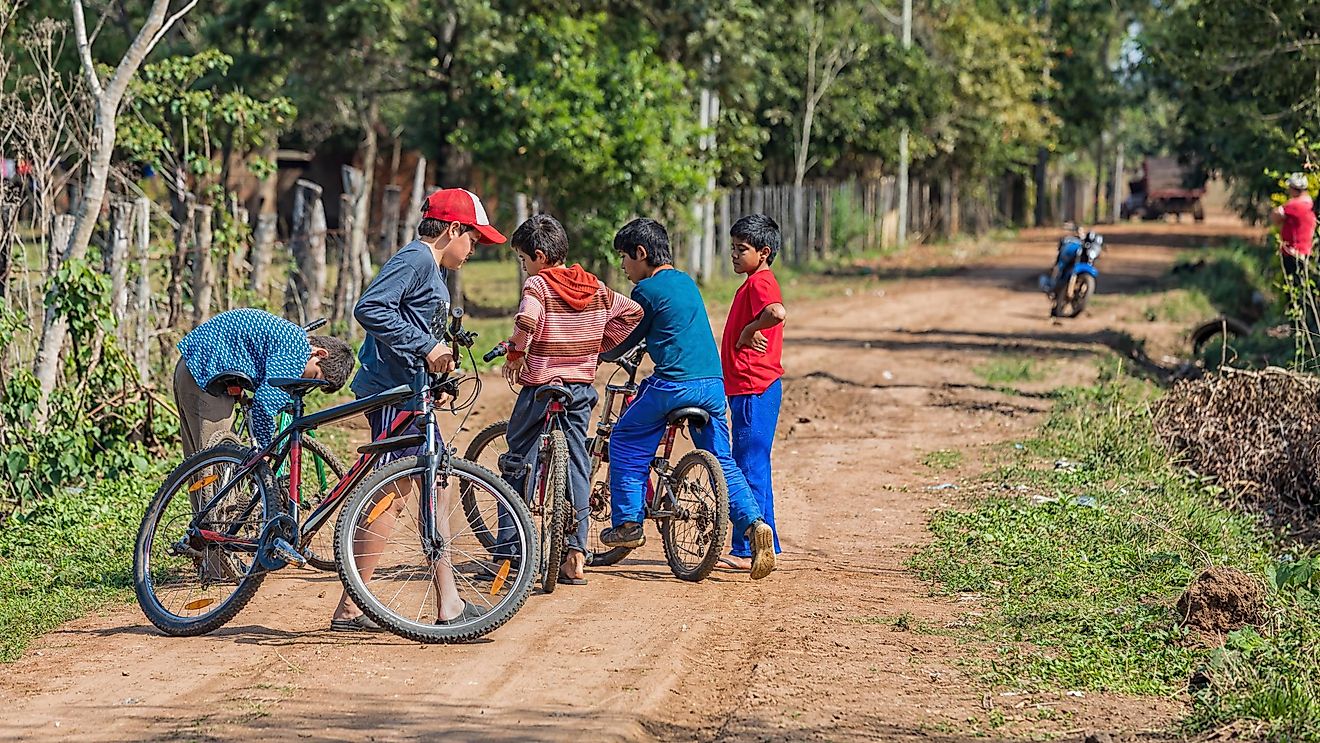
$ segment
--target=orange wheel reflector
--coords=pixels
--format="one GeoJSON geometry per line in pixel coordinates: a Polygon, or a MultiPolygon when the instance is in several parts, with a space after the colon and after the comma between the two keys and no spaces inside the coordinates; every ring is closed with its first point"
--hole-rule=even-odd
{"type": "Polygon", "coordinates": [[[493,582],[490,591],[491,596],[497,595],[503,586],[507,579],[511,569],[511,560],[504,560],[493,582]]]}
{"type": "Polygon", "coordinates": [[[195,610],[204,608],[216,602],[214,598],[203,598],[187,603],[184,608],[188,610],[195,610]]]}
{"type": "Polygon", "coordinates": [[[393,492],[381,500],[372,508],[367,517],[365,523],[369,525],[382,515],[391,505],[395,497],[393,492]]]}
{"type": "Polygon", "coordinates": [[[188,492],[195,492],[217,481],[219,476],[213,474],[206,476],[188,488],[188,492]]]}

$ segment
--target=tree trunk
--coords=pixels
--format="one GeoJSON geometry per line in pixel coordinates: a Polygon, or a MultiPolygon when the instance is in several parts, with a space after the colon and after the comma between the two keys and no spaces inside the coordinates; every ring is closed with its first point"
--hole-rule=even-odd
{"type": "MultiPolygon", "coordinates": [[[[95,108],[87,172],[73,233],[61,254],[61,262],[83,258],[93,235],[105,197],[116,138],[116,118],[128,86],[147,56],[170,27],[196,4],[198,0],[193,0],[168,19],[169,0],[153,0],[144,23],[108,81],[103,84],[96,69],[87,32],[82,0],[71,0],[77,47],[81,64],[95,108]]],[[[54,307],[47,305],[34,373],[40,390],[36,418],[38,424],[45,424],[46,402],[55,385],[58,369],[58,360],[67,332],[67,324],[56,317],[54,307]]]]}
{"type": "Polygon", "coordinates": [[[136,221],[135,238],[139,270],[135,297],[136,333],[133,346],[133,355],[140,381],[144,386],[150,382],[149,357],[149,343],[150,331],[154,329],[150,314],[151,289],[150,284],[149,226],[150,201],[144,196],[135,201],[136,221]]]}
{"type": "MultiPolygon", "coordinates": [[[[529,202],[528,196],[524,193],[519,192],[515,194],[515,203],[516,223],[519,227],[530,217],[529,202]]],[[[522,262],[518,260],[515,252],[515,262],[517,266],[517,279],[518,283],[515,304],[515,310],[521,299],[522,289],[528,277],[522,262]]]]}
{"type": "Polygon", "coordinates": [[[355,193],[352,205],[353,221],[350,237],[348,255],[354,266],[353,274],[356,282],[352,293],[354,303],[363,286],[363,276],[370,273],[371,267],[368,242],[368,234],[378,152],[378,141],[379,107],[374,98],[369,104],[362,122],[364,131],[362,168],[360,174],[360,183],[355,193]]]}
{"type": "MultiPolygon", "coordinates": [[[[331,322],[335,324],[348,321],[352,314],[352,309],[356,302],[360,280],[357,275],[360,265],[353,254],[353,247],[351,235],[356,226],[356,218],[353,207],[355,196],[347,192],[342,194],[340,207],[341,219],[339,261],[339,270],[331,312],[331,322]]],[[[352,333],[351,322],[348,331],[352,333]]]]}
{"type": "Polygon", "coordinates": [[[1095,158],[1095,183],[1093,191],[1092,218],[1092,225],[1100,223],[1100,209],[1101,193],[1104,187],[1103,168],[1103,141],[1104,139],[1103,134],[1097,139],[1094,156],[1095,158]]]}
{"type": "Polygon", "coordinates": [[[1122,188],[1124,180],[1124,162],[1125,150],[1124,145],[1121,141],[1117,147],[1112,183],[1113,193],[1111,200],[1111,222],[1116,223],[1121,219],[1121,206],[1124,199],[1122,188]]]}
{"type": "Polygon", "coordinates": [[[18,207],[0,202],[0,300],[6,299],[8,295],[8,288],[11,266],[12,248],[18,220],[18,207]]]}
{"type": "Polygon", "coordinates": [[[205,321],[210,315],[213,280],[212,258],[211,254],[213,238],[212,224],[213,208],[208,205],[197,207],[195,249],[193,267],[193,323],[194,327],[205,321]]]}
{"type": "Polygon", "coordinates": [[[956,236],[962,231],[961,218],[960,189],[960,171],[956,168],[952,168],[947,184],[948,190],[947,200],[948,204],[948,233],[951,238],[956,236]]]}

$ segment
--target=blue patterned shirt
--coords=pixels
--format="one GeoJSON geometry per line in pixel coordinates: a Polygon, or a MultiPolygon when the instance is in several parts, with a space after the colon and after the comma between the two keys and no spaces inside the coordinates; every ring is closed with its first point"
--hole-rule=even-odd
{"type": "Polygon", "coordinates": [[[245,308],[224,312],[206,321],[185,336],[177,347],[189,371],[198,385],[204,389],[213,378],[224,373],[241,372],[250,378],[256,387],[249,423],[253,435],[262,447],[268,444],[274,436],[274,415],[293,400],[288,394],[267,384],[267,379],[283,377],[301,377],[313,352],[305,331],[298,325],[261,310],[245,308]]]}

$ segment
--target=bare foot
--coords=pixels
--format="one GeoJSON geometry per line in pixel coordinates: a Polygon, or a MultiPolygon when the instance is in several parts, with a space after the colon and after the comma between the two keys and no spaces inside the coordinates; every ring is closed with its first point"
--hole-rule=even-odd
{"type": "Polygon", "coordinates": [[[560,567],[560,574],[564,577],[573,580],[580,580],[585,578],[585,554],[576,550],[568,550],[567,554],[560,567]]]}
{"type": "Polygon", "coordinates": [[[726,555],[719,559],[720,565],[726,569],[741,571],[750,571],[752,564],[750,558],[731,555],[726,555]]]}

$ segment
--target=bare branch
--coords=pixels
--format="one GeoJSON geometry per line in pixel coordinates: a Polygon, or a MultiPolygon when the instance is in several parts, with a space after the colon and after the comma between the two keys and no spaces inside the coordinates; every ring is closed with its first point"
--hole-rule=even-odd
{"type": "Polygon", "coordinates": [[[83,69],[91,94],[98,99],[103,93],[101,82],[97,75],[94,62],[91,55],[91,46],[87,35],[86,24],[82,0],[71,0],[72,12],[76,42],[83,69]]]}
{"type": "Polygon", "coordinates": [[[160,29],[152,39],[149,45],[148,49],[154,48],[173,25],[197,5],[198,0],[191,0],[186,5],[166,20],[160,29]]]}

